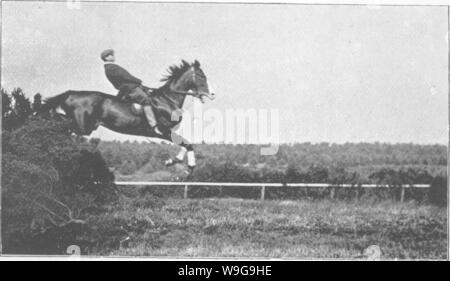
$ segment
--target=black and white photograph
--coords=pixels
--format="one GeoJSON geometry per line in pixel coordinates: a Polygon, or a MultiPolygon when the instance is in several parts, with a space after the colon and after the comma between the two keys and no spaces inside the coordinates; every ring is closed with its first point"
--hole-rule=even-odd
{"type": "MultiPolygon", "coordinates": [[[[410,1],[409,5],[400,1],[308,2],[211,2],[32,0],[1,2],[1,259],[41,259],[226,260],[344,260],[349,261],[448,260],[448,174],[449,110],[449,1],[410,1]]],[[[175,274],[213,277],[214,270],[185,267],[175,274]]],[[[270,268],[233,268],[241,275],[270,275],[270,268]]]]}

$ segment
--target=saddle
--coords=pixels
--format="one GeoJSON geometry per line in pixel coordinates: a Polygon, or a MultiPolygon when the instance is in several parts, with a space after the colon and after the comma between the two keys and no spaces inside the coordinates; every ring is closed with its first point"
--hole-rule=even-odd
{"type": "MultiPolygon", "coordinates": [[[[121,101],[129,103],[132,103],[132,105],[131,109],[133,114],[139,115],[144,113],[143,108],[144,107],[140,104],[132,101],[131,99],[125,91],[120,90],[117,96],[121,101]]],[[[153,90],[152,89],[141,85],[140,87],[150,96],[151,95],[153,90]]]]}
{"type": "MultiPolygon", "coordinates": [[[[152,95],[154,89],[143,86],[140,87],[148,93],[150,101],[150,105],[151,105],[154,111],[158,124],[168,128],[172,127],[181,122],[181,117],[176,121],[171,120],[172,113],[177,110],[173,105],[168,103],[163,99],[161,95],[152,95]]],[[[144,114],[143,105],[134,102],[125,94],[119,92],[118,97],[123,101],[132,103],[131,109],[133,114],[139,115],[144,114]]]]}

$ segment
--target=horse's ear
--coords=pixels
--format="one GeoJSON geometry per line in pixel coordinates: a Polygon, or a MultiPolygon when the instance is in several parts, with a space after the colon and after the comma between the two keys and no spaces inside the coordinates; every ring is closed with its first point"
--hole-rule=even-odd
{"type": "Polygon", "coordinates": [[[187,60],[182,59],[182,66],[185,66],[190,64],[186,61],[187,60]]]}
{"type": "Polygon", "coordinates": [[[200,67],[200,63],[196,60],[195,60],[193,65],[194,65],[195,68],[199,68],[200,67]]]}

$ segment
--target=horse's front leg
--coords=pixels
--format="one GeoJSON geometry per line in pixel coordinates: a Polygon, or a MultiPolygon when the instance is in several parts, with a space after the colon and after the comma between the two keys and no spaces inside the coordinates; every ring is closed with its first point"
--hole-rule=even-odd
{"type": "Polygon", "coordinates": [[[181,136],[173,132],[171,132],[170,136],[167,137],[167,141],[168,140],[172,142],[181,146],[179,153],[178,153],[174,159],[172,158],[169,159],[164,163],[168,166],[174,165],[174,164],[183,162],[185,156],[187,155],[187,162],[188,166],[191,171],[195,168],[196,164],[196,160],[193,147],[191,143],[188,140],[181,136]]]}

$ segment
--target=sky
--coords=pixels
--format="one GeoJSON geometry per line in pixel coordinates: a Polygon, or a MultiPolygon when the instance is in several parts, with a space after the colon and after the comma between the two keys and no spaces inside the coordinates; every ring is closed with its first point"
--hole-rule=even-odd
{"type": "MultiPolygon", "coordinates": [[[[41,2],[2,2],[2,51],[1,84],[7,91],[20,86],[30,97],[39,91],[45,98],[70,90],[94,90],[116,95],[115,90],[105,77],[103,64],[99,57],[100,52],[108,48],[114,48],[118,63],[152,87],[162,86],[160,81],[168,66],[184,59],[189,61],[198,60],[218,98],[204,104],[204,110],[213,109],[225,113],[227,109],[279,110],[279,141],[284,142],[372,142],[448,143],[448,26],[448,7],[319,5],[293,5],[150,3],[81,3],[80,9],[68,8],[67,3],[41,2]]],[[[92,136],[104,139],[133,140],[137,138],[116,133],[100,127],[92,136]]],[[[192,100],[187,100],[186,109],[192,108],[192,100]]]]}

